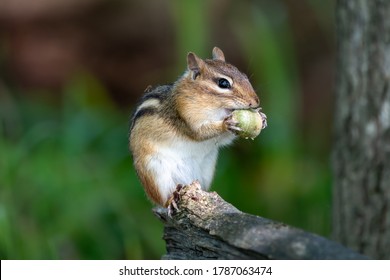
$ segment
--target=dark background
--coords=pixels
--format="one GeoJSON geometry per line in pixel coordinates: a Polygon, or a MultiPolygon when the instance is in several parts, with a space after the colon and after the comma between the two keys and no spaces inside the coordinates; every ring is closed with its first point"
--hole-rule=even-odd
{"type": "Polygon", "coordinates": [[[243,211],[273,219],[326,236],[330,234],[331,200],[330,155],[333,100],[334,58],[334,1],[307,0],[243,1],[223,0],[203,1],[48,0],[0,0],[0,259],[158,259],[164,252],[162,226],[151,212],[152,205],[147,199],[133,169],[127,143],[129,118],[137,100],[147,86],[173,82],[186,69],[186,53],[192,51],[204,58],[211,57],[212,47],[217,46],[224,51],[226,59],[248,75],[261,99],[263,111],[267,114],[269,127],[255,140],[239,140],[232,147],[222,149],[212,190],[217,191],[224,199],[243,211]]]}

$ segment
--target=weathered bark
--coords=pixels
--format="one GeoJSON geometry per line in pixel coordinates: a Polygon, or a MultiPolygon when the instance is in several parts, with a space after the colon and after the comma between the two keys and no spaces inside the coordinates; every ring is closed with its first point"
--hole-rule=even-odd
{"type": "Polygon", "coordinates": [[[333,212],[334,237],[343,244],[374,258],[385,259],[390,259],[390,86],[390,0],[338,0],[337,5],[337,11],[338,68],[336,88],[335,135],[333,159],[334,181],[334,207],[333,212]]]}
{"type": "Polygon", "coordinates": [[[366,258],[334,242],[313,234],[273,221],[241,212],[225,201],[215,193],[203,192],[198,184],[192,184],[181,189],[179,193],[178,212],[169,217],[166,209],[155,207],[154,212],[165,224],[164,238],[166,242],[167,252],[163,259],[362,259],[366,258]]]}

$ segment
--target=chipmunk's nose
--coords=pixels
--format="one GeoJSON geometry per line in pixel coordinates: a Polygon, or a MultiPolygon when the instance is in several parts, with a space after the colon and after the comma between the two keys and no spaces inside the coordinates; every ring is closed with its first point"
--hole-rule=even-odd
{"type": "Polygon", "coordinates": [[[257,95],[255,95],[249,103],[250,104],[248,104],[250,108],[258,108],[260,104],[260,101],[257,95]]]}

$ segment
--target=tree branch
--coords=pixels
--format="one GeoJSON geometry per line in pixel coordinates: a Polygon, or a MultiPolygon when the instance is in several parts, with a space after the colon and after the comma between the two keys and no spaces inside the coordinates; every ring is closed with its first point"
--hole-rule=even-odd
{"type": "Polygon", "coordinates": [[[162,259],[365,259],[368,258],[325,238],[271,220],[241,212],[230,204],[225,201],[216,193],[202,191],[198,182],[182,188],[178,193],[180,198],[177,204],[177,211],[170,216],[165,208],[154,208],[153,210],[156,215],[165,225],[163,238],[166,242],[167,253],[162,259]]]}

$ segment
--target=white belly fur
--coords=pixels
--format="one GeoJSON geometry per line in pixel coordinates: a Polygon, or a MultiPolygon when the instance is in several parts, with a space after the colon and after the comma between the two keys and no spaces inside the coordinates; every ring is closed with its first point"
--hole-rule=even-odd
{"type": "Polygon", "coordinates": [[[189,184],[196,180],[199,181],[203,189],[208,190],[213,178],[218,152],[219,146],[226,145],[232,142],[235,137],[231,134],[224,134],[223,136],[205,141],[200,142],[190,141],[187,139],[176,139],[167,145],[163,146],[160,144],[157,152],[149,156],[147,167],[154,177],[164,201],[168,199],[176,188],[177,184],[189,184]]]}

